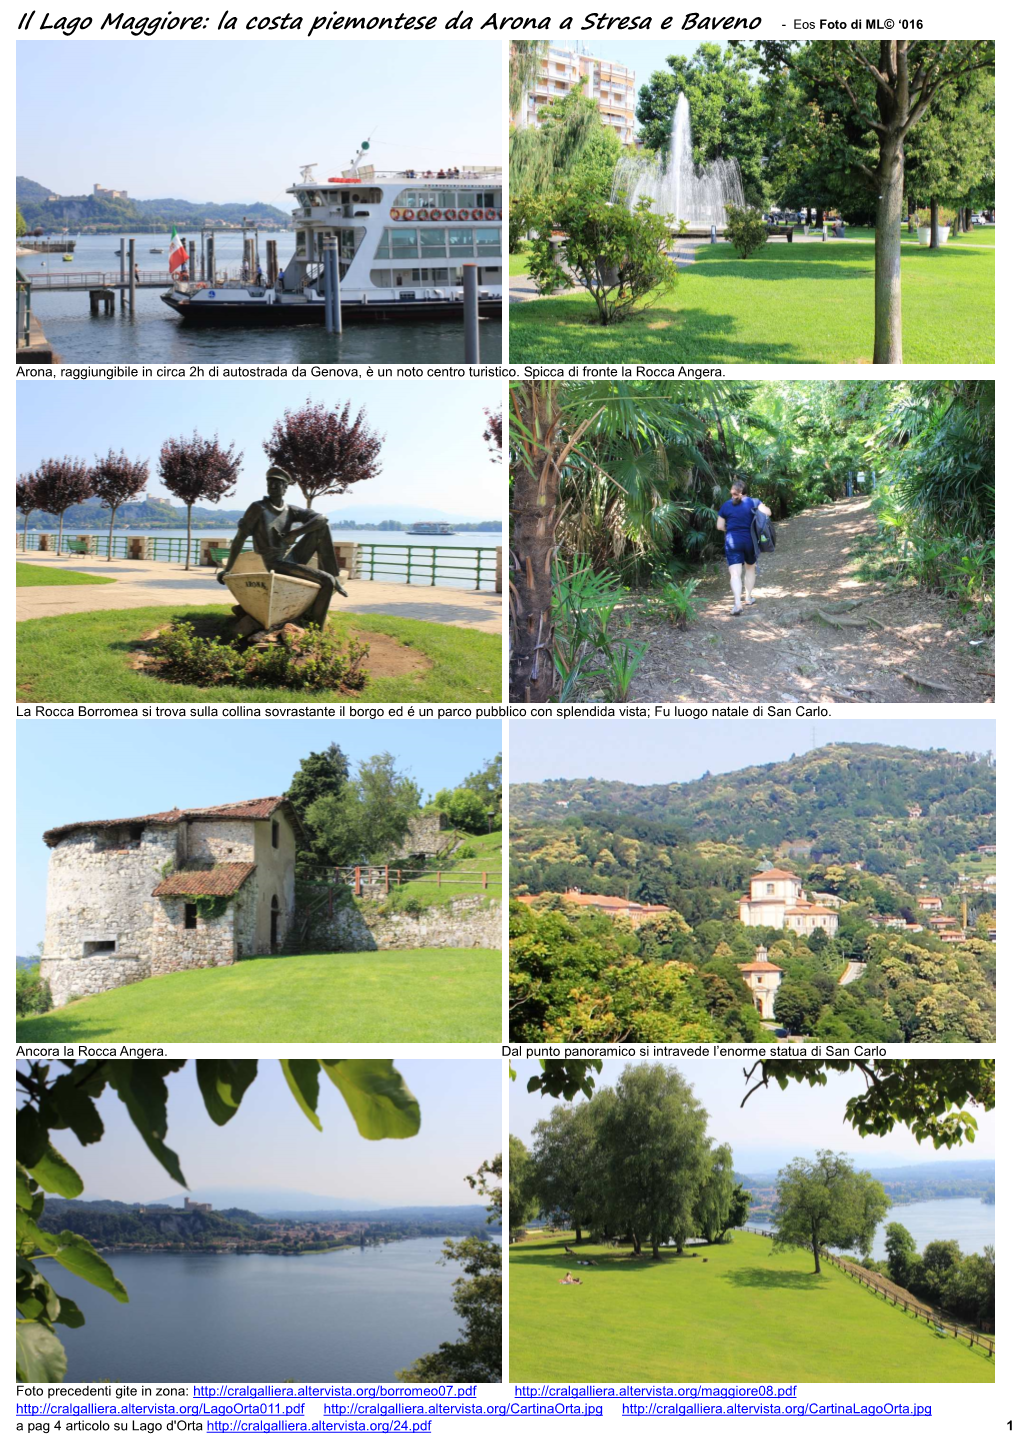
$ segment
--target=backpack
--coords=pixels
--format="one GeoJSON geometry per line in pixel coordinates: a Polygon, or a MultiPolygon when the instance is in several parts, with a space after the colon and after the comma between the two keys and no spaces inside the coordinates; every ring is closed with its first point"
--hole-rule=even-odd
{"type": "Polygon", "coordinates": [[[769,517],[765,515],[760,506],[755,508],[751,525],[752,538],[757,552],[773,552],[776,548],[776,536],[769,517]]]}

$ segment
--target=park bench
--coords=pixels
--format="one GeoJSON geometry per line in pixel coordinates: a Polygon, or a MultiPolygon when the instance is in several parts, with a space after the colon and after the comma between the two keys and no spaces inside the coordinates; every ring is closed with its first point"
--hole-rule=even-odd
{"type": "Polygon", "coordinates": [[[65,543],[66,548],[69,553],[76,554],[85,555],[89,554],[89,543],[79,540],[67,540],[65,543]]]}
{"type": "Polygon", "coordinates": [[[230,552],[230,548],[222,547],[210,547],[209,554],[211,562],[216,565],[221,565],[228,559],[230,552]]]}

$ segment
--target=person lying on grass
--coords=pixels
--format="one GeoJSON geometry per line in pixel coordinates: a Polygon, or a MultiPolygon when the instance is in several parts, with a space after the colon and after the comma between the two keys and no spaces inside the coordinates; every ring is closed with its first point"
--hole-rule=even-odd
{"type": "Polygon", "coordinates": [[[559,1280],[561,1285],[583,1285],[583,1280],[574,1278],[569,1271],[568,1271],[563,1279],[559,1280]]]}
{"type": "Polygon", "coordinates": [[[719,510],[715,529],[725,533],[725,555],[734,601],[731,615],[740,615],[742,610],[742,588],[746,593],[746,606],[752,606],[756,603],[753,594],[756,576],[757,549],[752,527],[754,513],[760,509],[767,517],[772,515],[770,509],[759,500],[746,495],[746,483],[735,479],[730,490],[730,498],[719,510]]]}

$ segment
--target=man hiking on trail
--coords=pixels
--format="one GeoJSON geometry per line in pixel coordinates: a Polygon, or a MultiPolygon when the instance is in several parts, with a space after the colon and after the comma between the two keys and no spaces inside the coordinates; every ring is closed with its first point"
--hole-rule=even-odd
{"type": "Polygon", "coordinates": [[[738,479],[730,487],[730,499],[719,508],[716,529],[725,533],[725,557],[734,599],[731,615],[740,615],[742,611],[742,592],[746,592],[746,606],[755,605],[753,593],[756,579],[756,564],[758,552],[753,531],[754,514],[760,509],[766,517],[771,516],[771,510],[760,501],[746,495],[746,484],[738,479]]]}

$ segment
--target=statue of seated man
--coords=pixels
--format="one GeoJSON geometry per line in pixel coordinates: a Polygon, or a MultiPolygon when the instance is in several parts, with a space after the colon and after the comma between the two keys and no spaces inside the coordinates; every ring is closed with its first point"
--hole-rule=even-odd
{"type": "Polygon", "coordinates": [[[225,565],[216,575],[222,585],[250,536],[255,551],[262,559],[267,571],[300,578],[318,584],[320,593],[302,619],[324,628],[333,592],[348,596],[340,583],[338,566],[327,517],[309,509],[285,504],[285,493],[293,478],[281,467],[273,466],[266,473],[267,495],[249,506],[240,522],[225,565]],[[318,569],[307,564],[317,553],[318,569]]]}

